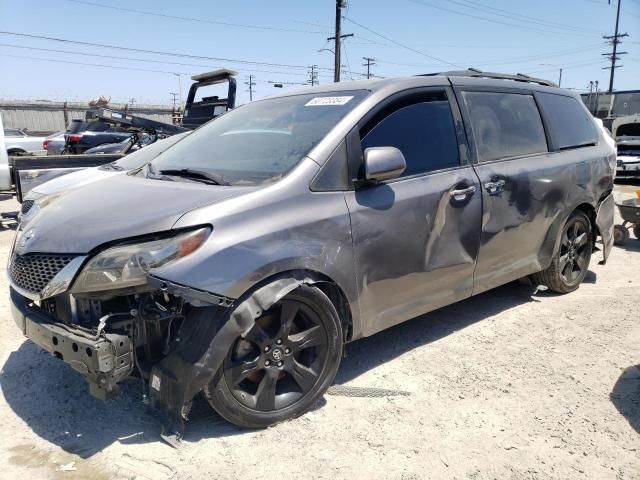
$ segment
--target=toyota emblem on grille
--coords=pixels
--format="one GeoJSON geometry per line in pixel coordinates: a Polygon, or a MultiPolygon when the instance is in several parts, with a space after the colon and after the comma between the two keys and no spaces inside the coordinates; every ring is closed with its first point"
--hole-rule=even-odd
{"type": "Polygon", "coordinates": [[[23,249],[29,241],[35,236],[35,232],[34,229],[30,229],[23,234],[20,240],[19,245],[23,249]]]}

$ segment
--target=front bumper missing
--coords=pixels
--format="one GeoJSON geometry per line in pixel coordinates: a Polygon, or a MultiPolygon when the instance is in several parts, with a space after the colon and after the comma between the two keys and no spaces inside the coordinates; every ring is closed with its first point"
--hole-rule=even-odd
{"type": "MultiPolygon", "coordinates": [[[[316,280],[301,274],[293,277],[280,278],[236,300],[210,294],[159,279],[150,279],[150,283],[165,292],[188,298],[190,302],[198,304],[185,319],[180,331],[180,340],[176,348],[151,368],[149,382],[151,406],[161,420],[163,428],[162,438],[171,445],[175,446],[182,436],[193,397],[212,381],[231,347],[238,337],[243,337],[255,326],[255,319],[291,291],[303,284],[314,284],[316,280]]],[[[84,375],[90,386],[90,393],[104,400],[117,395],[117,383],[129,375],[134,367],[133,343],[127,335],[104,333],[98,337],[91,337],[91,333],[57,321],[27,298],[12,288],[10,292],[13,316],[20,330],[36,344],[64,361],[77,371],[84,375]]]]}
{"type": "Polygon", "coordinates": [[[92,339],[90,334],[80,329],[57,321],[12,288],[10,292],[12,315],[17,325],[25,335],[40,347],[62,360],[84,376],[89,384],[91,395],[104,400],[115,397],[118,392],[117,383],[129,375],[133,367],[133,351],[131,341],[128,336],[107,333],[92,339]]]}

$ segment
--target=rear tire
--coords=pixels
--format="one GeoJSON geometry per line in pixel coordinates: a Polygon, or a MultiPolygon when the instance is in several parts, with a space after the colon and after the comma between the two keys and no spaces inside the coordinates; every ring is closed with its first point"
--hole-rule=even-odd
{"type": "Polygon", "coordinates": [[[560,246],[550,265],[547,269],[532,275],[532,279],[535,284],[547,286],[551,290],[558,293],[568,293],[577,289],[587,273],[592,252],[593,242],[593,235],[590,220],[584,212],[578,210],[573,212],[560,233],[560,246]]]}
{"type": "Polygon", "coordinates": [[[227,420],[242,427],[263,428],[300,415],[310,410],[332,383],[339,367],[343,346],[343,333],[338,313],[329,299],[319,288],[303,285],[286,296],[258,318],[252,330],[243,338],[238,337],[231,347],[226,359],[214,378],[204,389],[204,395],[214,410],[227,420]]]}

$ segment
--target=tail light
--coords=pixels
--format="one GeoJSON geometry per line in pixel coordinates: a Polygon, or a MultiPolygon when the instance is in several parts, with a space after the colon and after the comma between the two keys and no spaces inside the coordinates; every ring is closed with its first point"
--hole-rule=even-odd
{"type": "Polygon", "coordinates": [[[79,143],[82,137],[82,135],[74,134],[68,134],[67,136],[66,134],[67,141],[71,143],[79,143]]]}
{"type": "Polygon", "coordinates": [[[48,146],[49,140],[44,140],[43,143],[43,150],[47,150],[48,148],[48,146]]]}

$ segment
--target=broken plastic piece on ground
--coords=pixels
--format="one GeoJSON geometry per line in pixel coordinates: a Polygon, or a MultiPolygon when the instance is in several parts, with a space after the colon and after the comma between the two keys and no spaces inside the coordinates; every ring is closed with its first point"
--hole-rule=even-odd
{"type": "Polygon", "coordinates": [[[532,295],[535,296],[540,292],[548,291],[549,289],[547,286],[543,285],[537,285],[532,295]]]}

